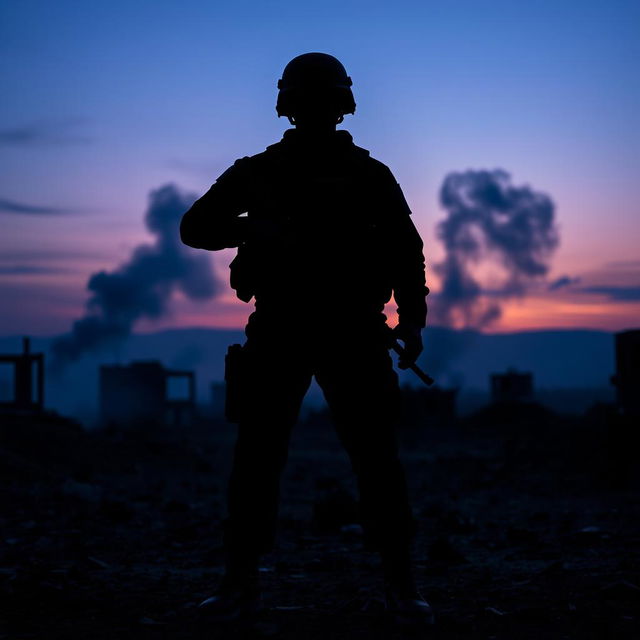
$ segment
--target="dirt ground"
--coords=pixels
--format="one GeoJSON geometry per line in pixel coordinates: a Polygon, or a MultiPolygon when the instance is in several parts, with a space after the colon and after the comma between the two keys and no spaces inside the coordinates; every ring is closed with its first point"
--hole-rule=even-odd
{"type": "MultiPolygon", "coordinates": [[[[215,626],[198,618],[196,604],[213,593],[222,573],[221,520],[225,514],[225,492],[235,434],[233,425],[206,420],[192,429],[138,429],[88,432],[72,422],[51,415],[35,419],[2,416],[0,450],[1,512],[0,599],[2,639],[180,639],[262,637],[304,640],[402,637],[384,621],[379,558],[362,550],[354,481],[348,461],[326,417],[320,414],[296,427],[283,481],[278,548],[262,562],[265,609],[250,627],[215,626]]],[[[420,526],[414,547],[416,574],[421,592],[435,609],[438,624],[424,637],[533,640],[640,637],[640,505],[638,501],[637,435],[603,408],[584,418],[561,418],[532,405],[515,411],[492,409],[446,425],[424,418],[408,420],[399,435],[414,511],[420,526]]]]}

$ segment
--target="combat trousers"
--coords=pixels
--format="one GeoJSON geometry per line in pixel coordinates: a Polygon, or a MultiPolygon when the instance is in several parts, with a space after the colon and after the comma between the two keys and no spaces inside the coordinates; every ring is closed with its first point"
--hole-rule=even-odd
{"type": "Polygon", "coordinates": [[[227,494],[228,517],[223,521],[224,543],[227,556],[253,558],[273,550],[276,539],[280,478],[287,460],[290,435],[298,416],[303,398],[314,376],[323,393],[331,413],[337,434],[348,455],[357,480],[360,519],[363,529],[365,550],[407,550],[416,532],[416,523],[410,507],[404,470],[398,456],[396,430],[400,408],[400,387],[388,349],[379,331],[333,334],[319,327],[297,335],[253,322],[251,318],[246,330],[248,338],[243,347],[251,363],[243,390],[243,414],[239,422],[232,469],[229,479],[227,494]]]}

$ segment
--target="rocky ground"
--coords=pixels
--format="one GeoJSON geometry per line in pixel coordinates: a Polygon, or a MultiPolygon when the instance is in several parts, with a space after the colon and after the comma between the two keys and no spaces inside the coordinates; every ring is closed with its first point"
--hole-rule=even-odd
{"type": "MultiPolygon", "coordinates": [[[[49,415],[36,420],[0,416],[1,544],[0,566],[1,638],[116,640],[265,637],[291,639],[396,638],[401,634],[384,623],[378,557],[361,549],[354,482],[347,459],[324,415],[318,415],[296,428],[283,484],[278,549],[264,560],[261,571],[266,609],[249,628],[215,626],[198,619],[195,604],[213,593],[222,573],[221,522],[235,426],[207,421],[191,429],[88,432],[72,422],[49,415]]],[[[493,409],[450,424],[434,424],[427,419],[408,419],[400,434],[401,454],[406,467],[414,511],[421,525],[413,551],[419,587],[436,612],[437,624],[428,637],[533,640],[564,638],[640,638],[640,507],[637,497],[637,435],[602,409],[585,418],[560,418],[532,405],[515,412],[493,409]]]]}

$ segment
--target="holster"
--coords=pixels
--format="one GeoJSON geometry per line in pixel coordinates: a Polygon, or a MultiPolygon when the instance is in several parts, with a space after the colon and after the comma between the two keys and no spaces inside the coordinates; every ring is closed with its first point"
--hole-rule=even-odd
{"type": "Polygon", "coordinates": [[[243,349],[243,345],[239,344],[232,344],[228,348],[225,358],[225,417],[230,422],[238,423],[242,420],[244,406],[243,395],[242,391],[248,380],[248,368],[247,354],[243,349]]]}

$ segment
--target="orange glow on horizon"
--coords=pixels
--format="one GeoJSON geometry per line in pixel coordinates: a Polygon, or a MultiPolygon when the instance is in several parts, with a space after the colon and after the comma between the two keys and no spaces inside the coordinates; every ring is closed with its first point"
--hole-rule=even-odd
{"type": "MultiPolygon", "coordinates": [[[[596,296],[581,296],[579,300],[553,297],[532,296],[523,299],[505,302],[502,317],[493,326],[483,329],[484,333],[508,333],[535,330],[568,329],[595,329],[609,331],[618,331],[638,326],[640,315],[640,303],[600,302],[596,296]]],[[[138,332],[156,331],[162,328],[185,328],[194,327],[242,330],[254,308],[253,303],[244,303],[234,298],[231,293],[208,303],[197,304],[183,300],[171,318],[137,327],[138,332]]],[[[396,305],[393,299],[385,307],[388,325],[393,326],[397,323],[396,305]]],[[[429,307],[437,305],[437,299],[433,299],[429,307]]],[[[283,322],[287,322],[287,314],[283,311],[283,322]]],[[[428,316],[427,327],[432,326],[428,316]]],[[[335,321],[339,322],[338,310],[335,321]]]]}
{"type": "Polygon", "coordinates": [[[584,328],[617,331],[639,325],[640,311],[640,303],[598,302],[594,296],[585,296],[583,300],[561,300],[532,296],[521,300],[509,302],[503,306],[503,314],[499,321],[488,332],[510,332],[559,328],[584,328]]]}

